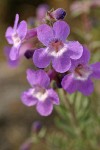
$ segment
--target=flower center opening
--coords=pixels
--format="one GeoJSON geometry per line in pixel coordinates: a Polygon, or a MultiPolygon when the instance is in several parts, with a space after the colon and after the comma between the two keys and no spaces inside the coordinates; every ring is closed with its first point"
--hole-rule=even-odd
{"type": "Polygon", "coordinates": [[[81,64],[80,64],[75,68],[74,73],[74,75],[76,79],[81,80],[87,80],[89,76],[92,72],[91,68],[89,66],[85,66],[81,64]]]}
{"type": "Polygon", "coordinates": [[[21,42],[21,40],[17,33],[17,32],[13,34],[12,37],[13,42],[15,46],[18,46],[21,42]]]}
{"type": "Polygon", "coordinates": [[[38,99],[38,100],[42,102],[45,101],[48,96],[48,94],[47,90],[39,85],[35,85],[33,88],[33,92],[32,95],[38,99]]]}
{"type": "Polygon", "coordinates": [[[49,54],[52,56],[57,57],[61,56],[67,49],[67,45],[60,40],[58,39],[52,39],[54,40],[50,41],[49,45],[48,49],[49,47],[48,51],[49,49],[49,54]]]}
{"type": "Polygon", "coordinates": [[[59,39],[55,39],[51,42],[50,43],[50,48],[52,49],[56,52],[57,52],[62,48],[63,48],[64,45],[63,45],[62,41],[58,40],[59,39]]]}

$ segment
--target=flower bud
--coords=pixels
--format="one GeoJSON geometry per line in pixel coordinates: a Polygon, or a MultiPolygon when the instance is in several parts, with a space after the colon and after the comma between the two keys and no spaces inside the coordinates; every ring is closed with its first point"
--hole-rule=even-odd
{"type": "Polygon", "coordinates": [[[56,76],[57,73],[53,70],[49,70],[47,73],[50,78],[50,80],[54,80],[56,76]]]}
{"type": "Polygon", "coordinates": [[[31,50],[27,50],[24,55],[27,59],[29,59],[33,57],[33,52],[35,52],[31,50]]]}
{"type": "Polygon", "coordinates": [[[66,15],[66,11],[64,9],[60,8],[57,9],[50,14],[54,17],[53,18],[57,20],[64,19],[66,15]]]}
{"type": "Polygon", "coordinates": [[[32,131],[37,133],[41,130],[42,126],[41,122],[39,121],[35,121],[32,126],[32,131]]]}

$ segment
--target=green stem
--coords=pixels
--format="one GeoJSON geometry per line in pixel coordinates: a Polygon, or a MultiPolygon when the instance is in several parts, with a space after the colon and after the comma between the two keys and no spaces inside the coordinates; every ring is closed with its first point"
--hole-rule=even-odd
{"type": "Polygon", "coordinates": [[[63,100],[67,103],[66,104],[68,107],[71,113],[72,118],[72,122],[77,128],[78,124],[75,110],[74,105],[70,103],[70,101],[67,96],[66,92],[64,90],[65,99],[63,100]]]}

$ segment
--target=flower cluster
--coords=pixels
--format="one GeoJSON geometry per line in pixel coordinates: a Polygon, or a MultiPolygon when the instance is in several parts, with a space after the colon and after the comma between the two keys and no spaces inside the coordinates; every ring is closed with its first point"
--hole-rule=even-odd
{"type": "Polygon", "coordinates": [[[5,36],[8,42],[12,47],[6,49],[6,53],[7,57],[11,64],[15,64],[19,61],[21,56],[25,56],[28,59],[32,59],[34,64],[37,68],[36,70],[28,69],[27,72],[27,80],[32,87],[26,91],[22,93],[21,98],[22,101],[25,105],[30,106],[36,105],[36,108],[39,114],[46,116],[50,115],[53,109],[53,105],[59,105],[59,98],[56,89],[57,88],[63,88],[67,93],[71,94],[78,91],[87,96],[93,92],[93,85],[92,78],[100,79],[100,62],[95,63],[89,66],[90,53],[88,49],[77,41],[68,41],[67,38],[70,33],[70,28],[68,24],[64,20],[66,13],[64,9],[60,8],[56,10],[52,10],[48,11],[46,4],[43,10],[43,6],[38,8],[38,21],[40,18],[40,23],[36,26],[28,30],[28,26],[25,21],[21,21],[18,25],[19,17],[18,13],[15,18],[14,27],[8,27],[5,36]],[[51,88],[50,85],[54,79],[56,86],[55,91],[53,85],[51,88]],[[30,40],[33,39],[33,41],[30,40]]]}

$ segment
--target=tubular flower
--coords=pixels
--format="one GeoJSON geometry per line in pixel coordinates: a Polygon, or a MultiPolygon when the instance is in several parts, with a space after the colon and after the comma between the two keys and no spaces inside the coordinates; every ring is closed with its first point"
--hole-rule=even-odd
{"type": "Polygon", "coordinates": [[[16,14],[14,25],[13,29],[12,27],[8,27],[5,35],[8,42],[8,43],[13,45],[10,52],[9,56],[11,60],[15,60],[18,59],[19,55],[19,53],[20,47],[26,36],[27,32],[27,23],[25,21],[21,21],[19,25],[18,26],[19,16],[20,15],[16,14]]]}
{"type": "Polygon", "coordinates": [[[46,24],[40,25],[37,29],[37,36],[40,42],[42,42],[43,45],[47,47],[38,49],[34,52],[33,59],[35,65],[40,68],[46,68],[50,63],[52,60],[52,65],[54,69],[58,72],[62,73],[68,71],[71,66],[71,61],[72,59],[76,60],[80,58],[82,56],[83,48],[80,43],[76,41],[72,41],[66,42],[66,38],[67,38],[70,32],[70,28],[69,28],[68,24],[63,21],[58,21],[54,23],[53,28],[52,28],[46,24]]]}
{"type": "Polygon", "coordinates": [[[58,105],[59,105],[59,99],[57,94],[52,88],[48,88],[50,83],[50,80],[48,76],[45,72],[46,71],[41,70],[35,71],[28,69],[27,72],[27,79],[31,86],[33,87],[29,89],[29,90],[22,93],[22,98],[21,96],[22,101],[25,105],[30,106],[36,105],[36,108],[40,115],[45,116],[47,116],[51,114],[53,109],[53,104],[58,105]]]}
{"type": "Polygon", "coordinates": [[[79,91],[83,94],[87,96],[91,94],[92,93],[94,88],[93,85],[92,78],[100,79],[100,63],[98,62],[94,64],[90,65],[88,63],[90,58],[90,54],[88,50],[84,47],[83,52],[83,54],[81,58],[76,61],[73,61],[73,65],[70,69],[71,72],[69,74],[65,75],[63,79],[62,78],[62,83],[61,83],[63,88],[69,93],[71,94],[77,91],[79,91]]]}

